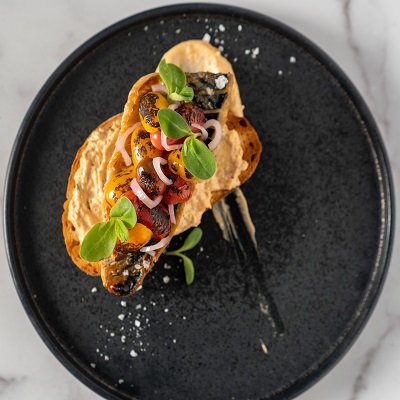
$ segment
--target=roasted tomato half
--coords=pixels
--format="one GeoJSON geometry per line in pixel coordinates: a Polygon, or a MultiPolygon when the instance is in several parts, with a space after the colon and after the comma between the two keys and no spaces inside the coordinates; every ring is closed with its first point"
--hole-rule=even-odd
{"type": "Polygon", "coordinates": [[[130,200],[135,208],[137,215],[138,222],[142,224],[148,228],[153,232],[152,238],[159,240],[167,236],[171,229],[171,224],[169,215],[168,211],[164,205],[160,203],[160,204],[152,209],[149,209],[143,202],[142,203],[132,191],[128,191],[123,195],[130,200]]]}

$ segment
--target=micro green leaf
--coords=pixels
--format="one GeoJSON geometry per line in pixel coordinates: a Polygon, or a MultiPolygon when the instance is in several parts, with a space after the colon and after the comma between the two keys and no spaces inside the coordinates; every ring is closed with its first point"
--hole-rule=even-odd
{"type": "Polygon", "coordinates": [[[202,231],[200,227],[195,227],[186,238],[182,246],[177,250],[171,251],[166,253],[166,255],[175,256],[182,258],[184,267],[186,283],[189,285],[193,283],[195,273],[193,261],[188,257],[181,252],[189,250],[196,246],[200,241],[202,237],[202,231]]]}
{"type": "Polygon", "coordinates": [[[192,100],[194,96],[194,92],[192,88],[190,87],[184,87],[181,91],[172,93],[168,96],[171,101],[183,101],[187,103],[191,101],[192,100]]]}
{"type": "Polygon", "coordinates": [[[185,166],[188,171],[194,176],[202,180],[206,180],[210,178],[214,175],[216,168],[216,164],[215,159],[213,155],[207,146],[201,140],[197,140],[193,135],[185,140],[184,144],[182,148],[182,158],[185,166]]]}
{"type": "Polygon", "coordinates": [[[194,267],[192,260],[188,257],[182,254],[180,254],[181,259],[182,257],[184,268],[186,281],[187,285],[193,284],[195,272],[194,267]]]}
{"type": "Polygon", "coordinates": [[[115,225],[114,223],[115,229],[115,231],[117,236],[121,242],[125,242],[127,241],[129,237],[129,233],[128,229],[123,222],[119,219],[115,219],[115,225]]]}
{"type": "Polygon", "coordinates": [[[96,262],[104,259],[110,256],[115,246],[117,237],[116,231],[114,225],[114,220],[112,219],[111,221],[96,223],[86,235],[82,243],[80,250],[80,256],[87,261],[92,262],[96,262]]]}
{"type": "Polygon", "coordinates": [[[186,238],[182,246],[182,247],[177,250],[174,251],[174,253],[180,252],[179,253],[193,249],[200,241],[202,237],[203,233],[201,228],[195,226],[186,238]]]}
{"type": "Polygon", "coordinates": [[[163,108],[158,111],[158,119],[162,130],[166,136],[172,139],[178,139],[193,134],[190,129],[187,123],[183,117],[175,111],[168,108],[163,108]]]}
{"type": "Polygon", "coordinates": [[[110,210],[110,218],[117,218],[127,227],[125,228],[131,229],[135,225],[137,221],[137,217],[135,209],[130,200],[123,195],[117,202],[110,210]]]}
{"type": "Polygon", "coordinates": [[[168,90],[168,99],[170,102],[175,101],[183,101],[188,102],[192,101],[194,94],[193,89],[186,86],[186,76],[182,69],[174,64],[170,63],[169,64],[163,59],[159,65],[159,73],[161,78],[166,86],[168,90]]]}

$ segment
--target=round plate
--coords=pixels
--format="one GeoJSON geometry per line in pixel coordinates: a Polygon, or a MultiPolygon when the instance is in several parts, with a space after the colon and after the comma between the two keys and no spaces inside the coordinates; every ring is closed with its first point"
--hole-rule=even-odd
{"type": "MultiPolygon", "coordinates": [[[[263,15],[226,6],[195,4],[163,8],[136,15],[111,26],[80,47],[54,73],[37,96],[21,126],[10,162],[6,192],[5,218],[9,261],[18,292],[32,323],[51,350],[74,375],[98,393],[109,399],[291,399],[317,380],[343,355],[360,331],[375,304],[387,268],[392,238],[392,198],[390,173],[378,130],[362,99],[340,69],[321,50],[293,30],[263,15]],[[247,237],[233,200],[229,199],[245,250],[243,255],[238,244],[225,242],[211,212],[205,213],[202,224],[204,235],[200,247],[189,252],[197,268],[194,285],[185,285],[182,265],[175,258],[162,258],[145,282],[143,290],[123,302],[102,289],[100,278],[88,277],[72,264],[65,249],[61,227],[61,216],[69,172],[76,153],[89,133],[104,120],[122,111],[131,85],[142,75],[154,71],[163,53],[179,41],[203,38],[205,32],[234,65],[247,117],[259,132],[264,151],[256,174],[242,187],[257,231],[258,254],[247,237]]],[[[183,238],[176,238],[170,247],[177,247],[183,238]]]]}

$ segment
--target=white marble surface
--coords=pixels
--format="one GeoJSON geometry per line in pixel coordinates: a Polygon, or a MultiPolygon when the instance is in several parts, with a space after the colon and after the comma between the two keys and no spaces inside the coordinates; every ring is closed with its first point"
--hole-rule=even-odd
{"type": "MultiPolygon", "coordinates": [[[[400,3],[396,0],[316,0],[219,0],[219,2],[249,8],[271,16],[297,29],[323,48],[345,71],[365,98],[379,126],[391,160],[395,185],[400,182],[400,137],[398,131],[400,124],[400,3]]],[[[167,1],[97,0],[0,0],[0,186],[4,184],[6,166],[15,136],[22,119],[38,90],[63,59],[88,38],[109,25],[125,17],[146,9],[171,3],[167,1]]],[[[391,266],[383,293],[375,310],[365,329],[356,343],[336,367],[312,388],[300,396],[299,400],[396,400],[400,398],[400,299],[399,295],[400,273],[398,266],[400,259],[398,239],[395,240],[391,266]]],[[[0,280],[2,287],[0,293],[0,400],[48,399],[69,400],[100,398],[74,378],[55,358],[41,341],[21,306],[12,282],[3,245],[0,245],[0,280]]]]}

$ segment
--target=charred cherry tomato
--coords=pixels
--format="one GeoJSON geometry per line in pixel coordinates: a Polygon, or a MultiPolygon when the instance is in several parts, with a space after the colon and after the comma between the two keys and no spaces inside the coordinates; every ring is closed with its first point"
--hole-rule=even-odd
{"type": "MultiPolygon", "coordinates": [[[[155,148],[159,149],[164,151],[165,149],[161,141],[161,131],[156,131],[158,132],[154,132],[150,133],[151,142],[155,148]]],[[[170,145],[181,144],[184,142],[185,138],[175,139],[171,139],[167,137],[166,139],[167,145],[170,145]]]]}
{"type": "Polygon", "coordinates": [[[138,163],[136,173],[137,181],[141,187],[149,196],[154,197],[163,194],[166,188],[166,184],[160,179],[153,165],[153,159],[146,158],[138,163]]]}
{"type": "Polygon", "coordinates": [[[172,150],[168,157],[168,164],[169,168],[173,173],[178,175],[183,179],[187,181],[193,181],[196,179],[185,167],[183,162],[182,155],[180,150],[172,150]]]}
{"type": "Polygon", "coordinates": [[[134,130],[132,134],[131,140],[132,158],[133,164],[137,167],[140,161],[146,158],[153,158],[158,157],[162,155],[162,150],[155,148],[151,141],[150,137],[150,133],[145,130],[142,126],[140,126],[134,130]]]}
{"type": "MultiPolygon", "coordinates": [[[[199,108],[191,104],[187,103],[182,103],[176,110],[186,121],[190,127],[193,123],[195,123],[200,125],[204,125],[205,121],[205,115],[203,111],[199,108]]],[[[199,130],[196,128],[191,128],[193,132],[197,132],[199,130]]]]}
{"type": "Polygon", "coordinates": [[[105,186],[105,200],[111,207],[114,206],[117,201],[126,191],[130,190],[130,183],[136,176],[136,168],[132,165],[119,173],[108,181],[105,186]]]}
{"type": "Polygon", "coordinates": [[[131,201],[136,211],[137,215],[138,222],[144,225],[152,231],[152,238],[159,240],[167,236],[171,229],[171,224],[169,215],[168,211],[164,205],[160,203],[159,205],[152,209],[149,209],[143,202],[142,203],[132,191],[128,191],[123,195],[131,201]]]}
{"type": "Polygon", "coordinates": [[[152,231],[144,225],[140,223],[136,223],[134,227],[129,230],[129,236],[127,242],[117,242],[115,249],[118,253],[128,254],[138,250],[147,244],[150,240],[152,236],[152,231]]]}
{"type": "Polygon", "coordinates": [[[150,133],[150,138],[152,143],[155,148],[161,150],[165,150],[161,142],[161,132],[159,129],[158,131],[150,133]]]}
{"type": "Polygon", "coordinates": [[[160,129],[160,127],[157,115],[158,111],[163,108],[168,108],[169,104],[168,100],[158,92],[148,92],[140,99],[139,106],[139,111],[140,119],[146,131],[150,132],[154,132],[160,129]]]}
{"type": "Polygon", "coordinates": [[[173,181],[173,184],[166,187],[166,190],[163,195],[162,202],[166,204],[172,204],[183,203],[189,200],[192,194],[192,183],[184,180],[179,176],[174,174],[168,170],[164,168],[164,172],[167,177],[173,181]]]}

